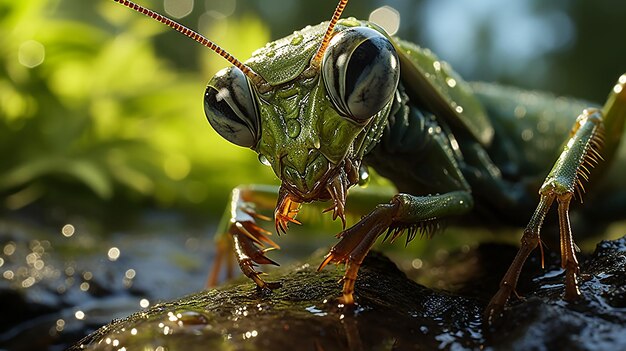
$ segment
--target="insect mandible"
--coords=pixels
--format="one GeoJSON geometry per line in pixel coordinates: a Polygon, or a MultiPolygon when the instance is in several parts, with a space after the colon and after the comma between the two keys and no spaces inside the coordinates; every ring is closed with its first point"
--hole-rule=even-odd
{"type": "MultiPolygon", "coordinates": [[[[354,287],[360,264],[379,236],[394,239],[405,233],[409,242],[418,232],[429,233],[442,221],[476,219],[489,223],[494,220],[525,226],[520,249],[485,312],[489,319],[501,311],[513,292],[527,256],[540,244],[540,227],[556,199],[560,231],[561,264],[565,271],[565,299],[578,299],[578,264],[569,219],[569,204],[574,197],[583,197],[583,180],[600,184],[611,162],[626,162],[615,156],[626,122],[626,74],[620,77],[603,107],[588,107],[580,101],[486,83],[468,83],[429,50],[388,35],[383,29],[371,22],[339,18],[348,1],[340,1],[330,21],[304,29],[257,50],[250,59],[242,63],[203,36],[167,18],[130,1],[113,0],[166,24],[214,51],[234,65],[217,73],[209,82],[204,95],[205,116],[217,133],[234,144],[254,150],[263,162],[271,166],[281,183],[273,213],[277,233],[286,232],[289,223],[300,223],[296,218],[302,203],[330,200],[333,219],[340,218],[345,227],[318,269],[330,263],[346,263],[341,301],[349,305],[354,303],[354,287]],[[353,226],[345,228],[347,190],[364,179],[369,166],[391,181],[399,192],[391,198],[383,198],[353,226]],[[536,128],[538,121],[551,128],[536,132],[531,144],[521,138],[521,130],[536,128]],[[552,156],[524,159],[530,151],[552,156]],[[570,125],[569,135],[557,126],[570,125]],[[592,174],[591,167],[600,164],[592,174]]],[[[267,250],[278,247],[256,222],[267,202],[258,201],[271,191],[264,187],[240,186],[233,190],[228,217],[218,236],[217,256],[209,281],[214,284],[223,263],[236,260],[243,273],[263,289],[278,288],[277,284],[264,281],[256,266],[276,263],[266,256],[267,250]]],[[[624,186],[587,206],[601,206],[626,193],[624,186]]]]}

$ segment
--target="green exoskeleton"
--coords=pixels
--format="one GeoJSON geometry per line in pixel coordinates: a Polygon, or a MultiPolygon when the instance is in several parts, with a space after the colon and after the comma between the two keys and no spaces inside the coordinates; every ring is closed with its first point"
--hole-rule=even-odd
{"type": "MultiPolygon", "coordinates": [[[[602,182],[600,176],[614,160],[626,119],[626,74],[620,77],[603,108],[588,107],[580,101],[482,83],[469,84],[428,50],[389,35],[376,24],[351,18],[338,19],[348,0],[341,0],[330,22],[306,28],[259,49],[243,64],[207,39],[181,25],[129,1],[114,0],[166,24],[217,52],[234,65],[217,73],[209,82],[203,99],[206,116],[216,132],[234,144],[253,149],[281,180],[277,202],[268,201],[268,187],[240,186],[233,191],[227,219],[219,236],[216,262],[210,280],[216,281],[222,262],[231,262],[234,256],[244,274],[262,288],[276,287],[262,279],[256,265],[275,263],[264,254],[277,246],[257,224],[259,210],[274,207],[276,231],[285,232],[290,222],[300,223],[295,219],[302,203],[330,200],[333,219],[340,218],[345,223],[338,242],[320,265],[320,270],[328,263],[346,263],[341,301],[352,305],[354,286],[360,264],[378,237],[384,234],[394,239],[405,232],[409,241],[420,231],[427,232],[441,220],[479,220],[488,227],[494,220],[519,225],[528,220],[519,251],[486,310],[488,317],[501,310],[515,289],[523,263],[540,242],[540,228],[555,199],[558,205],[562,266],[565,270],[565,298],[578,298],[578,267],[569,219],[569,202],[584,192],[582,181],[602,182]],[[346,197],[349,189],[365,177],[368,166],[393,182],[399,192],[390,199],[381,197],[377,205],[353,226],[345,229],[346,197]],[[601,162],[591,177],[590,168],[601,162]],[[534,137],[523,137],[528,130],[534,137]]],[[[604,206],[625,193],[624,187],[586,206],[604,206]]]]}

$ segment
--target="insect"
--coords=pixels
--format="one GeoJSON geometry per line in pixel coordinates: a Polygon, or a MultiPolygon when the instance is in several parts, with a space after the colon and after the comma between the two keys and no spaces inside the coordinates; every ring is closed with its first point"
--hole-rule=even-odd
{"type": "MultiPolygon", "coordinates": [[[[242,63],[200,34],[130,1],[113,0],[162,22],[225,57],[233,66],[218,72],[209,82],[204,95],[205,116],[218,134],[236,145],[253,149],[281,180],[277,198],[265,187],[241,186],[233,190],[228,214],[219,237],[216,262],[210,280],[215,281],[223,263],[236,260],[243,273],[263,289],[277,288],[277,284],[264,281],[256,267],[261,264],[275,264],[265,253],[277,246],[257,223],[260,209],[273,208],[276,232],[286,232],[290,223],[300,223],[296,218],[302,204],[329,200],[333,219],[341,218],[344,228],[319,269],[330,263],[346,263],[341,300],[345,304],[354,304],[354,287],[361,262],[380,235],[393,240],[405,233],[409,242],[419,233],[431,233],[441,221],[479,219],[485,226],[496,220],[520,226],[527,222],[518,253],[486,310],[487,319],[500,312],[513,292],[526,258],[540,243],[540,228],[555,199],[559,221],[562,266],[565,270],[565,299],[578,298],[578,266],[569,218],[570,200],[584,196],[584,181],[602,184],[601,176],[611,163],[625,163],[616,156],[626,120],[626,75],[621,76],[603,107],[588,107],[580,101],[486,83],[466,83],[451,67],[426,49],[386,34],[384,30],[371,22],[339,18],[348,1],[340,1],[330,21],[306,28],[257,50],[250,59],[242,63]],[[345,228],[347,190],[366,178],[368,166],[393,182],[399,192],[389,199],[381,196],[377,204],[353,226],[345,228]],[[522,136],[525,129],[535,134],[530,142],[522,136]]],[[[623,187],[609,195],[592,198],[588,206],[601,208],[626,192],[623,187]]],[[[351,201],[359,202],[358,194],[352,194],[351,201]]]]}

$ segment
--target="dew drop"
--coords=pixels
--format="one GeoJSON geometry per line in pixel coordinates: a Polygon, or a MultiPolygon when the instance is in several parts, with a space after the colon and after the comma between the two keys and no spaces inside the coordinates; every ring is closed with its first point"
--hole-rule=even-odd
{"type": "Polygon", "coordinates": [[[289,120],[286,126],[287,130],[287,134],[292,138],[297,138],[299,135],[301,131],[301,127],[300,123],[296,120],[289,120]]]}
{"type": "Polygon", "coordinates": [[[271,166],[271,164],[267,157],[262,154],[260,154],[259,153],[258,158],[260,162],[260,163],[266,166],[271,166]]]}
{"type": "Polygon", "coordinates": [[[370,177],[369,172],[367,167],[363,165],[361,165],[359,169],[359,177],[358,184],[363,187],[367,185],[369,183],[370,177]]]}
{"type": "Polygon", "coordinates": [[[293,33],[295,34],[290,43],[291,45],[295,46],[300,44],[303,40],[303,36],[300,34],[299,33],[297,34],[293,33]]]}

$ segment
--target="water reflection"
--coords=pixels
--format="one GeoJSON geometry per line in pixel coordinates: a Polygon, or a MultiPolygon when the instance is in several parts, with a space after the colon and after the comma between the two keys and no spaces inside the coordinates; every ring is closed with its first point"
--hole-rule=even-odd
{"type": "MultiPolygon", "coordinates": [[[[150,307],[153,301],[172,299],[202,289],[212,243],[210,235],[193,239],[193,248],[186,247],[187,234],[198,229],[181,230],[178,221],[172,231],[162,222],[159,230],[152,229],[147,233],[116,233],[105,237],[74,222],[49,229],[18,225],[2,221],[0,225],[0,296],[3,300],[0,322],[0,349],[16,349],[12,345],[26,347],[35,341],[27,336],[41,331],[50,338],[43,341],[59,345],[58,349],[63,349],[87,331],[92,330],[117,318],[125,317],[136,311],[150,307]]],[[[199,323],[187,315],[179,314],[180,323],[199,323]]],[[[46,348],[40,345],[33,349],[41,350],[46,348]]]]}
{"type": "Polygon", "coordinates": [[[107,255],[109,260],[112,261],[116,261],[120,256],[121,252],[119,248],[115,247],[111,247],[108,251],[107,255]]]}
{"type": "Polygon", "coordinates": [[[77,311],[76,311],[74,315],[76,319],[81,320],[83,320],[85,317],[85,313],[83,311],[79,310],[77,311]]]}

